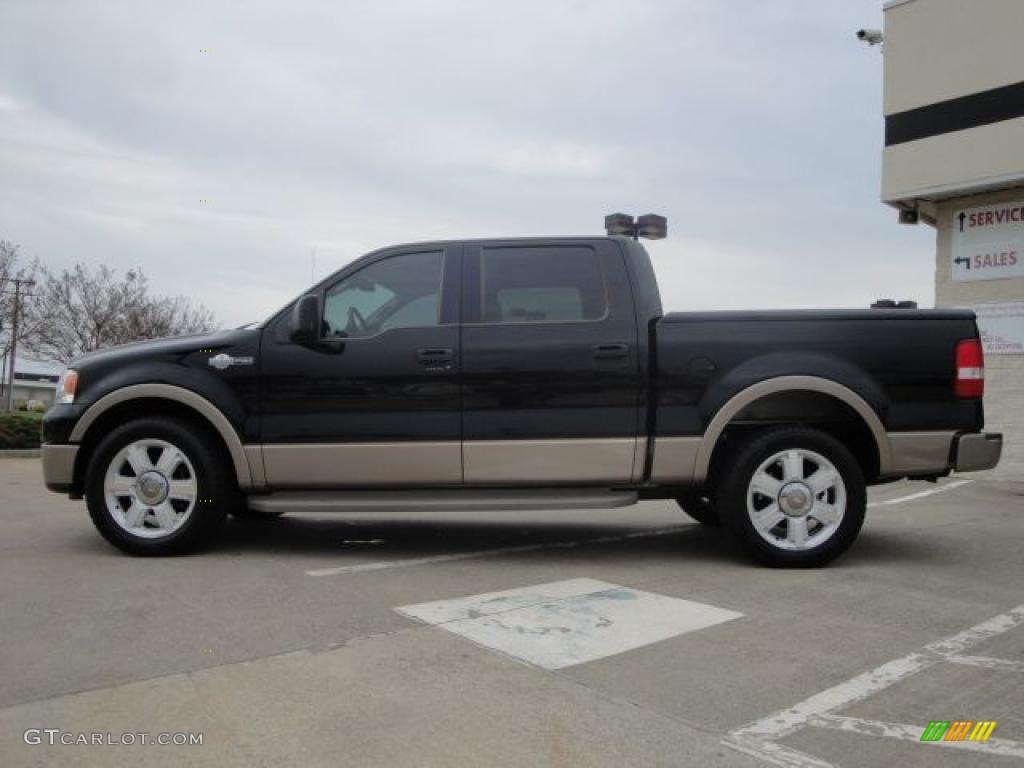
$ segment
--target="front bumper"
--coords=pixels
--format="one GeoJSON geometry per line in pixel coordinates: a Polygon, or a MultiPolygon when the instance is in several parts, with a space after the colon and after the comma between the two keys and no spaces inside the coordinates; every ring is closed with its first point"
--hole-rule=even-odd
{"type": "Polygon", "coordinates": [[[49,490],[63,493],[70,491],[73,485],[75,463],[79,449],[79,445],[43,444],[41,448],[41,453],[44,482],[49,490]]]}
{"type": "Polygon", "coordinates": [[[970,433],[961,435],[957,438],[956,445],[954,469],[959,472],[979,471],[993,468],[998,464],[1002,449],[1002,433],[970,433]]]}

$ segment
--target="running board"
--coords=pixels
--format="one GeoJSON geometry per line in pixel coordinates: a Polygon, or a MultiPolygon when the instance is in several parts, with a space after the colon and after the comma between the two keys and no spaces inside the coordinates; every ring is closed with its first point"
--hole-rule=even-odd
{"type": "Polygon", "coordinates": [[[394,512],[417,511],[499,511],[565,509],[608,509],[634,505],[638,500],[638,493],[631,491],[614,491],[599,489],[543,489],[507,490],[469,489],[465,490],[402,491],[291,491],[248,497],[248,507],[254,511],[280,513],[289,512],[394,512]]]}

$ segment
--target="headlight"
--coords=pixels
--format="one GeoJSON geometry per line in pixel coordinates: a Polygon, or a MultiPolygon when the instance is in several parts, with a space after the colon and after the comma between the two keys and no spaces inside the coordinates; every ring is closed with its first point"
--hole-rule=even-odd
{"type": "Polygon", "coordinates": [[[78,376],[77,371],[70,369],[66,369],[61,375],[56,387],[55,398],[55,403],[66,404],[70,404],[74,402],[78,381],[78,376]]]}

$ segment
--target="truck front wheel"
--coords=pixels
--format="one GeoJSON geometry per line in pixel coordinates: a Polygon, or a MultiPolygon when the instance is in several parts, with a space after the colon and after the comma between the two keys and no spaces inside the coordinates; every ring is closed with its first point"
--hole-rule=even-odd
{"type": "Polygon", "coordinates": [[[173,418],[139,418],[128,422],[113,430],[97,445],[89,463],[85,480],[85,496],[90,515],[97,529],[114,546],[133,555],[170,555],[191,551],[211,542],[222,528],[226,512],[235,501],[237,490],[220,454],[211,443],[213,438],[189,423],[173,418]]]}
{"type": "Polygon", "coordinates": [[[761,563],[776,567],[813,567],[826,564],[846,551],[858,535],[864,519],[866,503],[866,486],[861,466],[844,445],[825,432],[805,427],[790,427],[771,430],[752,437],[732,455],[731,465],[722,470],[716,497],[725,526],[744,549],[761,563]]]}

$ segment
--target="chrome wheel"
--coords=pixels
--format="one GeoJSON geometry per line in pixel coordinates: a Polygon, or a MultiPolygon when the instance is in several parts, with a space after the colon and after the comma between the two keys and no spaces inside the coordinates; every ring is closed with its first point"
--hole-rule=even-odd
{"type": "Polygon", "coordinates": [[[847,505],[846,487],[839,471],[828,459],[816,452],[799,448],[791,448],[776,453],[762,463],[752,475],[746,494],[747,514],[758,535],[774,547],[787,550],[806,550],[815,548],[831,538],[840,527],[847,505]]]}
{"type": "Polygon", "coordinates": [[[192,514],[198,501],[198,482],[192,463],[180,449],[167,441],[156,439],[141,439],[130,443],[117,452],[108,465],[104,480],[104,500],[113,520],[123,529],[134,536],[150,539],[164,538],[178,530],[192,514]]]}

